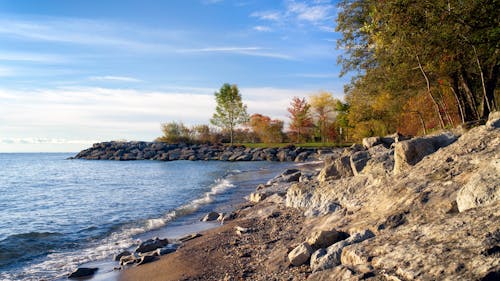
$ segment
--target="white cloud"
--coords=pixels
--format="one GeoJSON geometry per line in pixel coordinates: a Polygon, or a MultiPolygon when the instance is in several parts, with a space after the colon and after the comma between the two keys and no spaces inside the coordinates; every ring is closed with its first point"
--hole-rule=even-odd
{"type": "Polygon", "coordinates": [[[299,25],[305,22],[313,25],[322,31],[333,32],[333,21],[336,11],[335,7],[329,0],[309,1],[286,0],[284,3],[284,7],[283,11],[270,10],[266,11],[258,11],[254,12],[249,16],[264,20],[274,22],[282,26],[287,26],[290,24],[299,25]]]}
{"type": "Polygon", "coordinates": [[[25,137],[27,138],[0,138],[0,144],[85,144],[87,145],[90,144],[98,142],[95,140],[84,140],[72,139],[50,138],[25,137]]]}
{"type": "Polygon", "coordinates": [[[269,28],[271,27],[263,26],[260,25],[258,26],[253,27],[254,30],[261,32],[269,32],[273,29],[269,28]]]}
{"type": "MultiPolygon", "coordinates": [[[[218,89],[204,88],[196,88],[196,95],[190,88],[168,91],[144,91],[93,87],[95,88],[67,88],[45,89],[34,91],[16,91],[0,89],[0,105],[2,112],[0,119],[1,145],[0,150],[7,150],[6,145],[17,145],[16,149],[28,150],[29,145],[43,145],[45,151],[57,151],[58,144],[73,144],[68,150],[73,151],[84,148],[92,143],[117,139],[140,140],[149,141],[160,135],[160,123],[170,121],[181,121],[188,125],[207,124],[213,113],[215,107],[214,92],[218,89]],[[24,145],[22,149],[19,145],[24,145]]],[[[315,91],[294,89],[240,87],[241,93],[250,113],[260,113],[286,121],[286,110],[293,96],[306,97],[315,91]]]]}
{"type": "Polygon", "coordinates": [[[293,56],[286,54],[269,51],[269,49],[260,47],[242,47],[226,46],[221,47],[209,47],[201,48],[187,49],[179,50],[179,52],[184,53],[220,53],[235,54],[251,56],[262,57],[266,57],[279,59],[290,60],[296,60],[293,56]]]}
{"type": "Polygon", "coordinates": [[[93,76],[88,79],[100,81],[109,81],[128,82],[142,82],[144,81],[136,78],[123,76],[93,76]]]}
{"type": "Polygon", "coordinates": [[[254,12],[249,16],[254,17],[255,17],[261,20],[279,21],[282,19],[282,15],[280,12],[276,11],[260,11],[258,12],[254,12]]]}
{"type": "Polygon", "coordinates": [[[0,61],[20,61],[25,62],[48,63],[58,63],[69,62],[68,58],[64,57],[60,55],[48,54],[33,53],[19,52],[11,52],[3,50],[0,50],[0,61]]]}
{"type": "Polygon", "coordinates": [[[317,4],[315,5],[307,4],[303,2],[289,1],[287,4],[287,13],[293,14],[298,20],[303,20],[315,23],[322,21],[327,20],[331,18],[331,12],[335,6],[327,4],[317,4]]]}

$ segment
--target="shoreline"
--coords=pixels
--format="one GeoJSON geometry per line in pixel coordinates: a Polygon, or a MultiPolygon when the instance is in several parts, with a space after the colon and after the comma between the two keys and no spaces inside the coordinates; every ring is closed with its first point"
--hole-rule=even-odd
{"type": "MultiPolygon", "coordinates": [[[[298,165],[307,165],[304,163],[297,163],[290,162],[279,164],[271,164],[268,170],[254,170],[240,172],[233,174],[230,173],[226,179],[237,186],[230,188],[231,199],[227,199],[225,203],[217,203],[213,202],[201,207],[206,212],[214,211],[222,213],[230,213],[238,209],[242,205],[244,205],[250,193],[254,191],[256,186],[280,174],[284,169],[291,168],[298,165]],[[255,178],[256,174],[259,177],[255,178]]],[[[166,226],[137,235],[133,238],[141,241],[145,241],[154,237],[166,238],[170,241],[176,241],[180,238],[190,234],[204,232],[221,227],[221,223],[217,221],[200,222],[200,217],[204,214],[198,210],[193,213],[182,216],[169,222],[166,226]]],[[[115,270],[120,266],[119,262],[114,261],[110,258],[106,259],[82,264],[78,268],[99,268],[95,275],[91,276],[89,280],[119,280],[119,276],[123,270],[115,270]]],[[[220,196],[229,196],[223,192],[220,196]]],[[[127,250],[134,251],[131,248],[127,250]]]]}
{"type": "MultiPolygon", "coordinates": [[[[227,271],[228,263],[224,267],[224,275],[216,276],[206,276],[208,272],[213,273],[212,269],[218,266],[219,262],[227,263],[232,261],[222,258],[223,253],[227,256],[234,256],[234,252],[239,252],[238,256],[250,259],[252,255],[248,247],[258,232],[264,232],[272,230],[276,225],[280,225],[282,237],[274,240],[293,240],[292,234],[296,234],[305,218],[299,210],[286,208],[283,201],[271,195],[259,202],[252,202],[251,194],[233,210],[235,218],[209,229],[197,233],[202,236],[185,242],[173,253],[162,256],[157,261],[139,266],[125,269],[119,272],[118,281],[146,280],[224,280],[229,275],[239,279],[251,278],[251,270],[246,269],[246,265],[237,263],[238,259],[234,260],[233,269],[231,273],[227,271]],[[244,229],[249,232],[238,234],[238,229],[244,229]],[[269,219],[276,220],[276,222],[264,223],[269,219]],[[290,234],[285,231],[284,226],[290,234]]],[[[299,181],[269,183],[281,177],[289,170],[296,170],[305,175],[314,175],[322,165],[324,161],[312,161],[293,165],[293,168],[285,170],[266,183],[262,182],[256,186],[256,190],[261,190],[262,185],[267,185],[266,189],[272,194],[278,194],[282,190],[286,190],[294,182],[299,181]]],[[[283,269],[287,267],[286,257],[277,265],[283,269]]],[[[266,242],[270,245],[276,242],[272,239],[266,242]]],[[[269,239],[265,233],[260,239],[269,239]]],[[[307,270],[301,273],[298,271],[293,274],[307,273],[307,270]]],[[[285,250],[285,245],[278,245],[285,250]]]]}
{"type": "MultiPolygon", "coordinates": [[[[203,232],[202,236],[185,243],[175,252],[161,257],[159,261],[128,269],[120,273],[119,281],[194,280],[361,280],[482,280],[497,280],[500,276],[500,260],[498,244],[500,240],[500,201],[498,184],[500,172],[500,115],[496,114],[485,125],[466,130],[446,131],[402,141],[395,141],[393,145],[386,145],[378,138],[367,139],[365,146],[354,146],[326,159],[321,171],[311,177],[294,177],[293,183],[277,182],[258,186],[249,203],[235,211],[235,218],[218,228],[203,232]]],[[[281,178],[291,179],[296,171],[286,171],[281,178]]]]}

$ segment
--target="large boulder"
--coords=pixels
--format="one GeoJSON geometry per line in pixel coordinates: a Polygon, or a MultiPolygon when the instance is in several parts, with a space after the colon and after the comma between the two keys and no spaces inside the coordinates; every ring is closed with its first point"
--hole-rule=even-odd
{"type": "Polygon", "coordinates": [[[145,241],[140,244],[135,251],[137,253],[144,253],[153,251],[159,248],[162,248],[168,245],[169,242],[168,239],[160,239],[156,236],[155,238],[145,241]]]}
{"type": "Polygon", "coordinates": [[[327,231],[329,230],[318,230],[320,231],[315,231],[311,234],[307,240],[307,243],[314,249],[325,248],[339,241],[339,237],[340,237],[339,233],[335,230],[327,231]]]}
{"type": "Polygon", "coordinates": [[[339,179],[345,177],[350,177],[354,175],[352,170],[349,156],[343,156],[335,159],[332,164],[328,164],[319,172],[318,179],[321,183],[329,180],[339,179]]]}
{"type": "Polygon", "coordinates": [[[310,245],[306,242],[303,242],[298,246],[293,249],[288,255],[288,258],[291,264],[295,266],[299,266],[307,262],[312,254],[313,250],[310,245]]]}
{"type": "Polygon", "coordinates": [[[458,209],[461,212],[469,209],[492,204],[500,200],[500,159],[493,159],[489,165],[485,165],[480,168],[458,192],[456,201],[458,209]]]}
{"type": "Polygon", "coordinates": [[[439,148],[447,146],[457,140],[457,136],[450,132],[443,132],[438,134],[416,138],[409,140],[399,142],[395,144],[394,156],[395,160],[394,167],[394,173],[398,174],[421,161],[424,157],[437,151],[439,148]]]}
{"type": "Polygon", "coordinates": [[[332,268],[336,266],[341,264],[341,256],[343,249],[347,246],[354,244],[359,243],[375,236],[370,230],[364,230],[364,231],[357,233],[346,239],[336,243],[332,245],[325,249],[324,248],[320,249],[313,253],[311,257],[311,261],[310,265],[313,272],[327,269],[332,268]]]}

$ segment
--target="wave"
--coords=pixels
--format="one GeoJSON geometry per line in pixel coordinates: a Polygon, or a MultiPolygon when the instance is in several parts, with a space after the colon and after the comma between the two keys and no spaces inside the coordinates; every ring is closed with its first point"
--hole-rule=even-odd
{"type": "MultiPolygon", "coordinates": [[[[58,244],[48,245],[43,253],[48,254],[43,262],[23,268],[20,272],[0,273],[0,280],[39,280],[41,275],[44,278],[53,279],[62,278],[75,269],[78,265],[99,260],[103,260],[123,250],[140,243],[132,238],[137,235],[163,227],[171,221],[179,217],[191,214],[195,212],[203,206],[213,202],[217,195],[225,192],[235,186],[227,178],[221,179],[217,179],[208,192],[204,193],[203,196],[193,200],[188,203],[168,212],[159,218],[153,218],[126,225],[122,225],[116,228],[107,236],[83,249],[69,249],[69,251],[59,252],[49,252],[53,249],[61,249],[58,244]],[[32,279],[33,275],[38,277],[32,279]]],[[[49,235],[48,233],[32,234],[20,234],[35,240],[38,237],[44,236],[57,242],[57,238],[60,234],[49,235]]],[[[94,231],[94,227],[79,231],[94,231]]],[[[22,252],[24,247],[20,247],[20,252],[22,252]]]]}
{"type": "Polygon", "coordinates": [[[25,261],[37,256],[44,255],[51,251],[64,245],[65,242],[60,239],[63,234],[55,232],[30,232],[28,233],[15,234],[9,236],[0,242],[0,268],[11,264],[25,261]]]}

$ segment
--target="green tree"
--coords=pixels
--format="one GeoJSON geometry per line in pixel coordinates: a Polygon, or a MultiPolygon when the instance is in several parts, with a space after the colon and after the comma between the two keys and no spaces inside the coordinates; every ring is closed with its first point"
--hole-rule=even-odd
{"type": "Polygon", "coordinates": [[[215,95],[217,105],[216,106],[216,111],[210,121],[212,124],[224,130],[229,132],[231,145],[233,144],[235,127],[240,124],[246,123],[249,118],[246,110],[247,106],[243,104],[241,95],[237,86],[237,85],[225,83],[215,95]]]}

